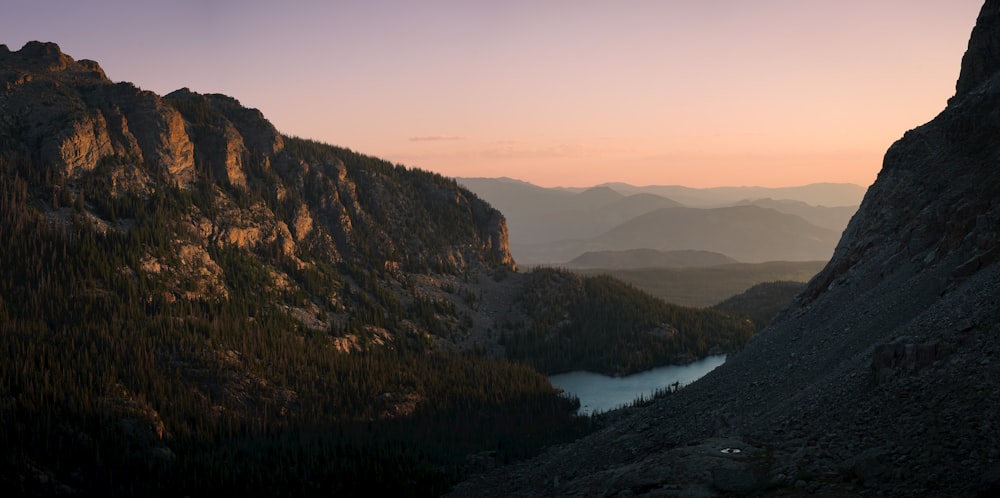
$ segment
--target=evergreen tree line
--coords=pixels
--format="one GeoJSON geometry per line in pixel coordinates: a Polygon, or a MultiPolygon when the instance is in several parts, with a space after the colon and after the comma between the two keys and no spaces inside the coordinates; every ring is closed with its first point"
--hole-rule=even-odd
{"type": "Polygon", "coordinates": [[[230,298],[215,300],[179,299],[173,285],[141,270],[146,254],[173,259],[179,220],[193,209],[209,210],[203,194],[160,184],[148,198],[112,196],[37,178],[45,173],[30,161],[6,158],[0,167],[0,444],[0,485],[19,493],[54,493],[55,481],[92,495],[309,495],[350,494],[437,495],[463,474],[468,454],[492,450],[502,462],[522,458],[549,444],[577,437],[588,430],[589,420],[574,417],[575,401],[558,396],[545,377],[531,368],[500,359],[437,351],[427,341],[414,340],[399,324],[430,322],[430,315],[453,313],[453,308],[433,300],[404,306],[375,268],[341,263],[296,270],[314,281],[309,287],[340,292],[359,332],[366,325],[388,325],[396,337],[388,346],[345,355],[334,348],[331,336],[348,330],[320,331],[306,329],[263,291],[270,279],[265,264],[291,269],[291,264],[271,254],[253,254],[222,246],[209,249],[222,269],[230,298]],[[101,231],[86,217],[105,208],[130,221],[130,229],[101,231]],[[75,209],[56,211],[41,201],[59,193],[69,192],[75,209]],[[22,479],[32,467],[50,470],[56,480],[22,479]]]}

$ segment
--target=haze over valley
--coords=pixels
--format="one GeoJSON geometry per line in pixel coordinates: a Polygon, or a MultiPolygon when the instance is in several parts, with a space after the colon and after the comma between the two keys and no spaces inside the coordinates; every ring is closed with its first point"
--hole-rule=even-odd
{"type": "Polygon", "coordinates": [[[827,261],[861,199],[863,188],[847,184],[821,184],[798,187],[769,189],[749,187],[698,189],[679,187],[637,187],[619,184],[580,189],[543,188],[512,179],[458,178],[460,183],[503,212],[507,218],[512,252],[521,264],[574,265],[573,260],[586,253],[648,249],[662,251],[705,251],[719,253],[740,262],[793,261],[827,261]],[[680,202],[666,194],[674,194],[686,202],[680,202]],[[812,205],[819,200],[833,205],[812,205]]]}

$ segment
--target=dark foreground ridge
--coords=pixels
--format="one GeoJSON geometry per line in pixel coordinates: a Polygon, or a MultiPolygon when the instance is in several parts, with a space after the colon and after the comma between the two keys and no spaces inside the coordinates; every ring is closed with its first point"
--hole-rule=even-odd
{"type": "Polygon", "coordinates": [[[1000,126],[1000,0],[986,1],[965,54],[955,96],[934,120],[909,132],[887,151],[882,170],[844,234],[831,261],[783,315],[720,368],[682,391],[638,411],[615,425],[571,444],[557,447],[531,461],[468,480],[453,490],[455,496],[723,496],[814,494],[830,496],[998,496],[1000,482],[1000,282],[1000,126]]]}

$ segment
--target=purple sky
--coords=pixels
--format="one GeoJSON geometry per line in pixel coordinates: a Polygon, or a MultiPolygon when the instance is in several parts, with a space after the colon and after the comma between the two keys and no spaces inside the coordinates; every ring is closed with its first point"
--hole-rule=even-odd
{"type": "Polygon", "coordinates": [[[502,1],[284,1],[4,0],[0,22],[0,41],[16,51],[28,40],[54,41],[73,58],[99,60],[109,77],[163,94],[184,86],[199,92],[225,93],[263,111],[282,132],[311,138],[451,176],[510,176],[543,185],[585,186],[610,181],[651,184],[784,186],[824,181],[871,184],[889,145],[906,131],[933,118],[953,93],[959,65],[982,0],[814,0],[502,1]]]}

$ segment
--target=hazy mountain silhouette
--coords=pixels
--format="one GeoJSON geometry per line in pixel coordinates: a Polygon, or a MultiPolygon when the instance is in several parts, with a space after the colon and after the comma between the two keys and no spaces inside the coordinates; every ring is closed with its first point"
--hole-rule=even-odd
{"type": "Polygon", "coordinates": [[[671,199],[651,194],[625,195],[607,187],[597,187],[573,192],[557,189],[539,187],[529,183],[507,178],[458,178],[458,182],[505,214],[511,239],[523,244],[532,244],[562,240],[594,237],[636,216],[659,208],[681,206],[671,199]]]}
{"type": "Polygon", "coordinates": [[[691,207],[715,207],[728,204],[732,204],[745,199],[754,199],[765,198],[793,200],[816,206],[856,206],[860,204],[865,192],[864,188],[855,184],[839,183],[818,183],[792,187],[726,187],[694,188],[676,185],[658,186],[635,186],[623,183],[607,183],[599,185],[611,188],[624,194],[647,193],[664,196],[691,207]]]}
{"type": "Polygon", "coordinates": [[[571,269],[582,268],[627,269],[650,268],[682,268],[711,266],[737,262],[724,254],[708,251],[690,250],[661,251],[653,249],[630,249],[618,251],[593,251],[585,253],[568,262],[564,266],[571,269]]]}
{"type": "Polygon", "coordinates": [[[649,247],[665,250],[696,248],[724,253],[744,262],[759,262],[771,260],[807,261],[828,259],[841,233],[814,226],[797,216],[755,206],[736,206],[716,209],[679,208],[661,209],[638,217],[598,237],[594,241],[613,249],[629,247],[649,247]]]}
{"type": "Polygon", "coordinates": [[[778,260],[827,260],[840,234],[856,210],[861,188],[847,184],[818,184],[787,188],[731,187],[701,189],[673,186],[636,187],[619,183],[611,183],[587,189],[545,188],[511,178],[459,178],[458,182],[503,212],[508,222],[511,252],[523,264],[563,264],[587,252],[637,249],[714,251],[747,262],[778,260]],[[834,207],[808,204],[807,199],[815,199],[834,207]],[[674,212],[668,208],[686,208],[674,212]]]}
{"type": "Polygon", "coordinates": [[[814,206],[801,201],[785,199],[779,200],[768,198],[760,199],[746,200],[734,203],[733,205],[753,205],[765,208],[773,209],[780,212],[796,215],[815,225],[840,232],[846,227],[851,218],[857,210],[858,205],[832,207],[826,206],[814,206]]]}
{"type": "Polygon", "coordinates": [[[794,261],[829,260],[841,232],[816,226],[797,216],[757,206],[734,206],[714,209],[688,208],[662,208],[636,217],[596,237],[587,239],[567,240],[542,244],[522,244],[511,242],[511,252],[524,264],[541,263],[548,264],[568,261],[585,252],[649,248],[663,251],[684,250],[700,250],[718,252],[743,262],[757,262],[781,260],[794,261]]]}

